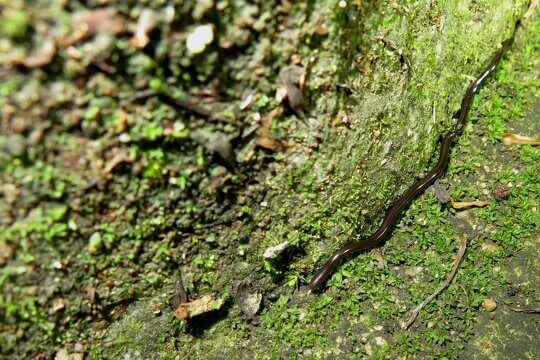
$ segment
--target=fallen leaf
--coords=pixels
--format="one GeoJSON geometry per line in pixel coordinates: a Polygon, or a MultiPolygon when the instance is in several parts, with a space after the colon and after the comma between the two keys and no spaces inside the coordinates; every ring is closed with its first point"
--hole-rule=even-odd
{"type": "Polygon", "coordinates": [[[531,137],[517,134],[513,134],[505,133],[502,137],[502,143],[507,146],[519,144],[531,145],[535,146],[540,145],[540,137],[531,137]]]}
{"type": "Polygon", "coordinates": [[[280,82],[286,90],[289,104],[292,110],[296,113],[301,117],[303,117],[303,110],[304,100],[302,90],[305,79],[306,72],[304,68],[296,65],[292,65],[284,68],[280,70],[278,77],[280,82]]]}
{"type": "Polygon", "coordinates": [[[2,266],[6,264],[7,260],[8,260],[12,257],[13,253],[13,249],[4,242],[2,242],[4,241],[0,242],[0,266],[2,266]]]}
{"type": "Polygon", "coordinates": [[[133,160],[129,155],[127,151],[119,151],[118,153],[114,154],[114,155],[107,163],[103,171],[103,175],[108,178],[116,167],[122,163],[129,163],[133,162],[133,160]]]}
{"type": "Polygon", "coordinates": [[[51,39],[47,39],[37,51],[25,59],[12,61],[13,65],[22,65],[28,68],[38,68],[46,65],[50,63],[56,53],[56,46],[55,42],[51,39]]]}
{"type": "Polygon", "coordinates": [[[249,286],[248,282],[242,281],[238,281],[233,284],[233,289],[235,293],[235,298],[241,309],[247,319],[252,319],[256,315],[259,310],[262,299],[262,294],[249,286]]]}
{"type": "Polygon", "coordinates": [[[196,300],[186,303],[180,304],[173,313],[178,318],[183,319],[187,319],[192,318],[199,315],[220,309],[224,302],[223,298],[215,300],[209,295],[203,295],[202,297],[196,300]]]}
{"type": "Polygon", "coordinates": [[[486,201],[479,201],[481,200],[469,202],[458,202],[451,200],[451,204],[454,209],[466,209],[472,207],[484,207],[490,204],[490,201],[484,200],[486,201]]]}
{"type": "Polygon", "coordinates": [[[509,196],[510,192],[510,188],[508,186],[504,186],[500,184],[492,191],[492,195],[494,199],[499,201],[505,199],[509,196]]]}
{"type": "Polygon", "coordinates": [[[164,19],[163,15],[157,12],[150,9],[144,9],[140,14],[134,34],[131,40],[132,45],[140,49],[144,48],[149,42],[149,38],[148,34],[161,23],[164,19]]]}
{"type": "Polygon", "coordinates": [[[447,191],[445,187],[444,187],[436,180],[432,186],[428,189],[432,192],[440,203],[444,204],[451,200],[451,197],[447,191]]]}
{"type": "Polygon", "coordinates": [[[261,134],[255,141],[257,145],[268,150],[274,151],[278,151],[282,145],[282,144],[278,142],[273,138],[270,127],[273,119],[279,117],[283,113],[283,109],[280,107],[271,111],[262,121],[261,134]]]}
{"type": "Polygon", "coordinates": [[[215,155],[225,163],[231,170],[236,168],[236,158],[233,146],[231,142],[226,135],[220,135],[212,140],[207,142],[205,145],[208,151],[215,155]]]}
{"type": "Polygon", "coordinates": [[[386,263],[383,258],[381,253],[380,249],[375,249],[374,252],[375,258],[377,261],[377,267],[380,269],[385,269],[386,267],[386,263]]]}
{"type": "Polygon", "coordinates": [[[115,11],[108,8],[100,8],[81,12],[74,14],[72,22],[75,30],[73,38],[69,40],[67,45],[71,45],[79,41],[98,34],[103,34],[103,33],[116,35],[125,32],[127,28],[125,20],[123,16],[117,14],[115,11]]]}

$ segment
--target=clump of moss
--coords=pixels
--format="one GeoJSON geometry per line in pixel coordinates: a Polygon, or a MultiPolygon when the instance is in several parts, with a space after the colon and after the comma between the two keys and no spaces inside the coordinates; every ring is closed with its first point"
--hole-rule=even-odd
{"type": "Polygon", "coordinates": [[[9,37],[13,39],[19,40],[25,38],[28,33],[30,26],[30,20],[28,15],[25,11],[17,9],[11,8],[6,8],[3,12],[0,18],[0,34],[9,37]]]}

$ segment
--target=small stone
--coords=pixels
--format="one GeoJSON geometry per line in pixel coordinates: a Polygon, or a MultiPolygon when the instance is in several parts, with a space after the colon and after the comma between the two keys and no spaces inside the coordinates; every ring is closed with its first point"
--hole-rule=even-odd
{"type": "Polygon", "coordinates": [[[365,347],[365,351],[368,356],[371,356],[373,354],[372,347],[370,344],[371,343],[366,343],[364,347],[365,347]]]}
{"type": "Polygon", "coordinates": [[[488,241],[483,243],[482,243],[481,247],[482,251],[486,252],[487,253],[495,253],[499,250],[499,246],[493,242],[492,241],[488,241]]]}
{"type": "Polygon", "coordinates": [[[493,198],[498,201],[506,199],[509,196],[510,192],[510,187],[499,184],[493,191],[492,194],[493,198]]]}
{"type": "Polygon", "coordinates": [[[58,313],[64,310],[66,306],[66,304],[64,300],[63,299],[59,299],[53,303],[53,311],[54,313],[58,313]]]}
{"type": "Polygon", "coordinates": [[[373,340],[375,340],[376,345],[381,347],[386,345],[387,343],[385,339],[381,337],[377,337],[373,340]]]}
{"type": "Polygon", "coordinates": [[[18,134],[14,134],[10,136],[9,136],[7,140],[5,145],[5,149],[10,155],[15,156],[21,156],[25,153],[26,149],[26,141],[24,137],[22,135],[18,134]]]}
{"type": "Polygon", "coordinates": [[[490,312],[494,311],[497,307],[497,305],[493,298],[487,298],[483,300],[482,305],[486,311],[490,312]]]}
{"type": "Polygon", "coordinates": [[[0,266],[4,266],[8,260],[12,257],[13,253],[13,249],[4,242],[0,242],[0,266]]]}
{"type": "Polygon", "coordinates": [[[487,317],[488,317],[489,320],[493,320],[495,319],[495,315],[493,313],[489,313],[487,317]]]}
{"type": "Polygon", "coordinates": [[[193,54],[198,54],[204,51],[207,45],[213,41],[214,36],[214,32],[213,25],[209,24],[205,25],[202,25],[195,28],[194,31],[189,34],[186,41],[186,46],[189,51],[193,54]]]}
{"type": "Polygon", "coordinates": [[[232,145],[229,139],[224,135],[219,135],[219,136],[205,144],[208,151],[214,154],[226,164],[230,169],[234,169],[236,166],[236,160],[234,150],[232,145]]]}
{"type": "Polygon", "coordinates": [[[121,133],[119,136],[118,140],[123,143],[129,143],[131,140],[131,136],[127,133],[121,133]]]}
{"type": "Polygon", "coordinates": [[[91,236],[89,240],[88,251],[91,255],[99,253],[102,249],[103,247],[103,243],[101,235],[99,232],[94,232],[91,236]]]}
{"type": "Polygon", "coordinates": [[[252,317],[258,312],[262,298],[262,294],[260,293],[253,293],[246,297],[244,306],[242,310],[248,317],[252,317]]]}
{"type": "Polygon", "coordinates": [[[58,350],[55,356],[55,360],[69,360],[69,353],[67,349],[65,348],[61,348],[63,349],[58,350]]]}
{"type": "Polygon", "coordinates": [[[276,257],[280,254],[287,248],[288,248],[289,244],[287,241],[285,241],[275,246],[267,248],[262,256],[266,259],[272,259],[276,257]]]}

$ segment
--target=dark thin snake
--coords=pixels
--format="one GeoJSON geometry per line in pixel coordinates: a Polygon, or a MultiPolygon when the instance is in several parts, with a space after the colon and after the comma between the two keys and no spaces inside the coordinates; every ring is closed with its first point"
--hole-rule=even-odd
{"type": "Polygon", "coordinates": [[[310,291],[316,291],[329,277],[333,272],[338,263],[343,259],[375,245],[382,241],[390,232],[393,224],[401,212],[409,202],[434,183],[434,182],[442,173],[448,164],[450,148],[456,137],[462,130],[466,122],[473,98],[480,87],[484,84],[486,80],[494,71],[500,62],[503,56],[513,43],[516,30],[521,22],[517,21],[510,39],[503,41],[500,48],[493,56],[475,81],[469,86],[461,103],[460,109],[456,117],[458,119],[453,129],[446,135],[442,138],[438,162],[432,170],[424,177],[420,179],[403,194],[389,209],[381,225],[373,234],[361,241],[351,241],[332,255],[314,276],[308,286],[310,291]]]}

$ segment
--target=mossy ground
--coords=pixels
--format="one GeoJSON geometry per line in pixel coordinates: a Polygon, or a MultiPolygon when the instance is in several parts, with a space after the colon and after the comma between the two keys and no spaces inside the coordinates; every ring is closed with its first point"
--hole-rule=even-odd
{"type": "MultiPolygon", "coordinates": [[[[480,301],[512,283],[522,296],[510,300],[532,306],[536,285],[505,275],[507,258],[524,254],[521,248],[538,227],[538,150],[527,146],[504,148],[498,142],[503,131],[514,124],[519,132],[536,135],[538,90],[535,86],[540,31],[537,19],[521,31],[520,41],[476,101],[470,125],[454,149],[444,184],[455,199],[487,198],[497,185],[511,186],[511,196],[486,208],[457,213],[439,204],[429,192],[414,202],[380,252],[387,266],[380,270],[372,251],[340,266],[324,294],[307,297],[302,286],[318,261],[344,242],[351,232],[367,233],[386,205],[423,170],[433,153],[437,137],[447,126],[469,80],[458,71],[466,69],[472,75],[491,54],[492,46],[505,38],[522,8],[521,3],[501,2],[497,17],[492,14],[489,1],[468,3],[457,8],[442,3],[426,9],[428,2],[413,2],[390,8],[375,2],[356,3],[343,10],[332,0],[308,5],[260,1],[249,5],[244,2],[178,2],[172,24],[161,24],[151,34],[153,42],[149,49],[134,49],[126,35],[90,38],[70,49],[60,48],[50,64],[41,69],[27,70],[10,66],[10,57],[34,53],[44,39],[69,35],[69,15],[99,4],[41,0],[31,6],[23,1],[9,2],[9,11],[2,12],[0,94],[2,116],[0,165],[2,173],[0,295],[1,356],[25,357],[30,354],[51,357],[61,349],[98,358],[149,357],[183,358],[324,357],[369,355],[382,358],[412,355],[423,357],[457,357],[466,343],[490,343],[486,330],[475,330],[480,301]],[[274,99],[278,70],[297,60],[311,71],[304,90],[309,101],[310,118],[300,119],[287,109],[276,119],[267,114],[280,106],[274,99]],[[227,300],[223,310],[185,324],[172,316],[167,304],[181,270],[189,293],[194,297],[209,293],[227,300]],[[149,87],[181,97],[189,96],[236,122],[215,124],[179,111],[156,100],[123,104],[124,96],[149,87]],[[470,240],[466,257],[452,285],[423,311],[410,332],[398,327],[411,308],[436,288],[449,271],[457,246],[453,236],[465,232],[470,240]],[[231,288],[233,280],[246,280],[251,291],[264,293],[261,312],[249,322],[244,319],[231,288]],[[198,24],[215,23],[216,42],[198,56],[188,54],[181,40],[198,24]],[[218,136],[233,139],[239,168],[236,173],[218,164],[206,146],[218,136]],[[287,152],[271,153],[256,146],[251,134],[261,135],[261,117],[270,123],[273,137],[287,146],[287,152]],[[261,252],[287,238],[293,246],[284,261],[262,263],[261,252]],[[434,56],[431,32],[445,40],[442,59],[434,56]],[[251,107],[240,114],[234,109],[250,94],[255,95],[251,107]],[[415,71],[410,77],[398,53],[402,50],[415,71]],[[397,29],[379,44],[378,30],[397,29]],[[419,120],[436,109],[432,127],[419,120]],[[369,220],[358,220],[358,206],[364,207],[369,220]],[[321,21],[330,27],[328,36],[320,27],[321,21]],[[441,102],[419,101],[434,97],[445,99],[441,102]],[[459,59],[445,67],[453,53],[459,59]],[[405,131],[414,141],[403,141],[405,131]]],[[[134,24],[144,8],[164,11],[166,1],[127,1],[111,6],[134,24]]]]}
{"type": "MultiPolygon", "coordinates": [[[[190,353],[192,357],[223,357],[318,358],[370,356],[377,358],[391,358],[412,356],[456,358],[467,348],[466,356],[485,358],[530,357],[539,350],[529,334],[519,327],[527,323],[526,329],[536,332],[534,315],[514,314],[507,306],[535,307],[538,285],[531,262],[537,262],[538,196],[539,192],[538,171],[539,149],[528,146],[506,147],[500,144],[501,134],[508,131],[536,134],[539,129],[537,118],[538,91],[537,80],[540,28],[537,20],[520,31],[517,44],[503,62],[501,67],[475,100],[469,124],[453,150],[451,164],[441,182],[456,201],[491,199],[492,204],[484,208],[459,211],[440,204],[429,191],[412,203],[397,226],[395,232],[381,249],[381,255],[386,265],[384,269],[380,268],[373,252],[362,255],[341,265],[329,282],[329,288],[322,295],[306,296],[304,288],[297,289],[299,278],[292,276],[288,278],[289,291],[282,291],[277,298],[267,298],[257,326],[227,318],[209,326],[204,332],[176,338],[179,354],[190,353]],[[410,330],[402,330],[400,326],[413,307],[434,291],[447,276],[460,243],[455,240],[464,234],[469,238],[467,252],[454,280],[448,288],[424,309],[410,330]],[[489,320],[480,303],[487,297],[494,297],[499,305],[494,320],[489,320]],[[500,201],[493,200],[491,193],[499,186],[510,186],[510,197],[500,201]],[[504,325],[508,318],[517,318],[517,325],[504,325]],[[517,289],[512,297],[505,296],[509,289],[517,289]],[[514,344],[507,349],[495,342],[514,344]],[[527,253],[524,249],[537,249],[527,253]],[[509,337],[509,327],[514,330],[509,337]]],[[[151,315],[148,310],[140,320],[122,322],[113,329],[112,342],[117,334],[135,334],[130,326],[151,315]]],[[[144,346],[137,349],[144,353],[144,346]]]]}

